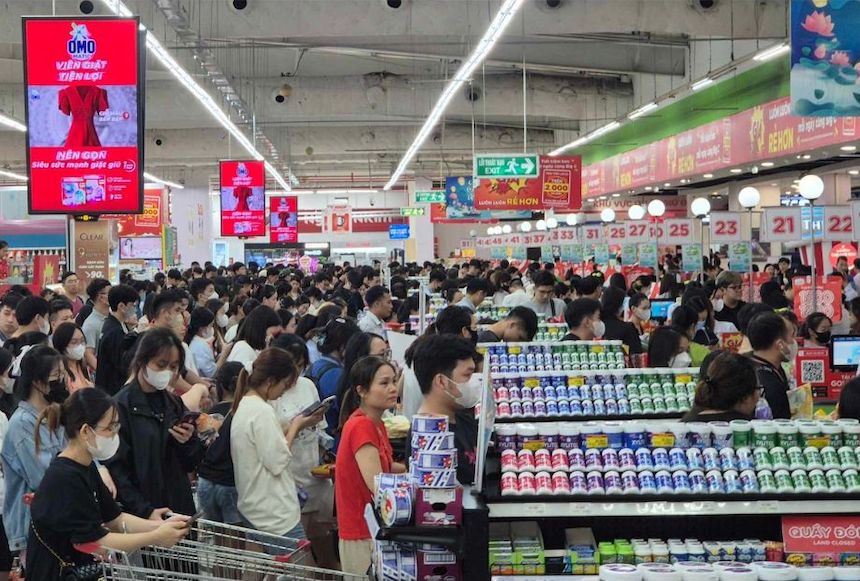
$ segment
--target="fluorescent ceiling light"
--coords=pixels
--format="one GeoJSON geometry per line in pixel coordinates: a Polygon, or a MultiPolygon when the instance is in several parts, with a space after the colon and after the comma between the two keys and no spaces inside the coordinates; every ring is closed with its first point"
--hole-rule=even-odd
{"type": "Polygon", "coordinates": [[[714,84],[714,80],[709,77],[704,78],[699,80],[694,83],[690,87],[692,91],[698,91],[707,87],[714,84]]]}
{"type": "Polygon", "coordinates": [[[24,124],[11,117],[5,116],[7,115],[0,114],[0,124],[22,132],[26,132],[27,128],[24,124]]]}
{"type": "Polygon", "coordinates": [[[841,151],[850,152],[856,151],[857,147],[854,145],[846,145],[846,146],[839,147],[841,151]]]}
{"type": "Polygon", "coordinates": [[[359,189],[342,188],[338,189],[319,189],[315,190],[315,193],[320,194],[347,194],[351,193],[356,194],[360,193],[369,194],[379,193],[379,190],[373,189],[359,189]]]}
{"type": "Polygon", "coordinates": [[[743,173],[743,170],[739,168],[733,168],[729,170],[731,172],[729,173],[738,174],[743,173]]]}
{"type": "Polygon", "coordinates": [[[345,248],[335,248],[331,249],[331,253],[344,254],[352,254],[358,252],[373,254],[385,254],[389,251],[387,247],[347,247],[345,248]]]}
{"type": "Polygon", "coordinates": [[[391,190],[399,179],[438,122],[450,102],[461,85],[470,79],[473,72],[484,60],[522,5],[525,0],[506,0],[473,51],[466,61],[464,61],[453,77],[446,86],[418,134],[401,159],[397,167],[385,186],[384,190],[391,190]]]}
{"type": "MultiPolygon", "coordinates": [[[[146,36],[146,44],[148,49],[164,67],[168,69],[176,78],[239,143],[245,150],[257,160],[264,160],[264,156],[258,151],[253,143],[231,120],[205,89],[195,81],[192,77],[170,54],[150,31],[146,36]]],[[[132,11],[120,0],[102,0],[106,7],[117,16],[126,17],[134,17],[132,11]]],[[[291,191],[291,185],[274,167],[270,162],[264,161],[265,169],[285,191],[291,191]]]]}
{"type": "Polygon", "coordinates": [[[860,175],[860,170],[849,170],[848,173],[850,175],[855,176],[860,175]]]}
{"type": "Polygon", "coordinates": [[[788,52],[790,50],[790,46],[784,43],[780,43],[780,44],[766,48],[758,53],[753,58],[753,60],[761,62],[766,61],[788,52]]]}
{"type": "Polygon", "coordinates": [[[556,156],[567,150],[578,146],[619,128],[621,124],[619,121],[614,121],[599,128],[580,138],[549,153],[550,156],[556,156]]]}
{"type": "Polygon", "coordinates": [[[3,176],[23,181],[28,181],[28,177],[25,175],[19,174],[12,172],[4,170],[0,170],[0,176],[3,176]]]}
{"type": "Polygon", "coordinates": [[[151,174],[147,172],[143,172],[143,177],[149,181],[168,186],[172,188],[179,189],[184,189],[184,186],[178,183],[169,181],[158,177],[151,174]]]}
{"type": "Polygon", "coordinates": [[[709,173],[705,173],[707,174],[703,174],[703,178],[708,179],[710,179],[714,177],[713,174],[709,173]]]}
{"type": "Polygon", "coordinates": [[[767,168],[772,167],[775,165],[774,162],[765,161],[760,164],[763,167],[767,168]]]}
{"type": "Polygon", "coordinates": [[[645,105],[644,105],[639,108],[628,114],[628,118],[632,120],[640,117],[657,108],[658,106],[655,102],[651,102],[645,105]]]}

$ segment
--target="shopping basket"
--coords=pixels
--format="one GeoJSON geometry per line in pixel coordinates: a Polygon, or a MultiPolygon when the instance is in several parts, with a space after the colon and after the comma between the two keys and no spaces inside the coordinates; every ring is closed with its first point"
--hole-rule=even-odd
{"type": "Polygon", "coordinates": [[[104,562],[107,580],[120,581],[218,581],[224,580],[267,581],[307,580],[312,581],[366,581],[367,577],[347,574],[337,571],[308,566],[311,557],[309,540],[291,539],[254,530],[201,519],[195,523],[187,537],[171,548],[148,546],[131,553],[113,552],[104,562]]]}

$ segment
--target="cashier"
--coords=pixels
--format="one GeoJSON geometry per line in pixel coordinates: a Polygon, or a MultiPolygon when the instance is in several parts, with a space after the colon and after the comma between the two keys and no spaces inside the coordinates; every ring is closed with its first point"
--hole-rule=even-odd
{"type": "Polygon", "coordinates": [[[482,374],[476,373],[476,361],[479,357],[473,343],[457,335],[424,335],[414,343],[413,368],[424,399],[417,413],[448,416],[457,451],[457,479],[463,486],[474,482],[478,428],[478,423],[475,417],[474,408],[480,401],[484,386],[482,374]]]}

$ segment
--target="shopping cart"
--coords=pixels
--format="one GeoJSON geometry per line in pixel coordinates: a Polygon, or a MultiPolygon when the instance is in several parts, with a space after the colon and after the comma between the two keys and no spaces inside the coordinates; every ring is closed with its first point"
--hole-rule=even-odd
{"type": "Polygon", "coordinates": [[[113,581],[218,581],[224,580],[267,581],[305,580],[312,581],[366,581],[367,577],[309,566],[312,561],[309,541],[289,538],[211,521],[198,520],[186,538],[172,548],[146,547],[132,553],[113,552],[104,562],[106,579],[113,581]]]}

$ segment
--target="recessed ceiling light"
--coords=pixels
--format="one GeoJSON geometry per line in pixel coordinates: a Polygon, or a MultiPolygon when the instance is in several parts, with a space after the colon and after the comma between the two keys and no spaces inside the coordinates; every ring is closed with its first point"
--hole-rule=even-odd
{"type": "Polygon", "coordinates": [[[621,196],[621,194],[619,193],[616,193],[612,194],[613,199],[614,198],[617,198],[621,196]]]}
{"type": "Polygon", "coordinates": [[[709,173],[705,173],[707,174],[703,174],[703,178],[708,179],[710,179],[714,177],[713,174],[709,173]]]}
{"type": "Polygon", "coordinates": [[[853,176],[860,175],[860,170],[850,170],[849,169],[848,174],[853,176]]]}
{"type": "Polygon", "coordinates": [[[671,182],[666,182],[665,184],[664,182],[664,187],[669,187],[671,186],[671,182]]]}
{"type": "Polygon", "coordinates": [[[841,152],[842,151],[849,152],[853,152],[858,148],[854,145],[847,145],[845,146],[840,147],[841,152]]]}
{"type": "Polygon", "coordinates": [[[600,196],[599,198],[600,200],[604,200],[608,199],[608,197],[604,195],[605,196],[600,196]]]}
{"type": "Polygon", "coordinates": [[[729,173],[738,174],[743,173],[743,170],[739,168],[733,168],[729,170],[731,172],[729,173]]]}
{"type": "Polygon", "coordinates": [[[779,185],[776,183],[771,183],[770,186],[772,187],[776,187],[779,185]]]}
{"type": "Polygon", "coordinates": [[[760,165],[763,167],[772,167],[775,165],[774,162],[762,162],[760,165]]]}
{"type": "Polygon", "coordinates": [[[802,157],[803,160],[807,160],[811,159],[812,156],[809,154],[804,154],[802,157]]]}
{"type": "Polygon", "coordinates": [[[647,191],[651,191],[652,189],[652,187],[650,186],[645,186],[644,190],[647,191]]]}

